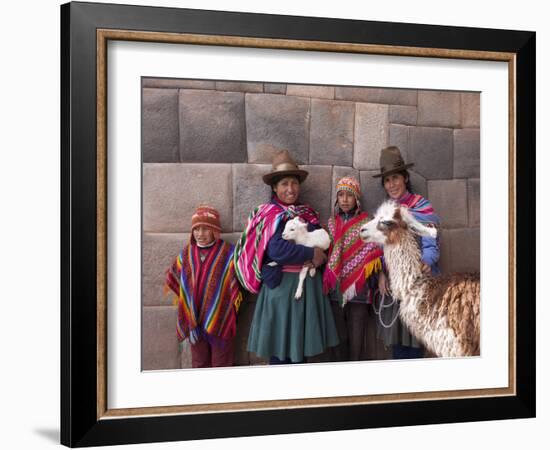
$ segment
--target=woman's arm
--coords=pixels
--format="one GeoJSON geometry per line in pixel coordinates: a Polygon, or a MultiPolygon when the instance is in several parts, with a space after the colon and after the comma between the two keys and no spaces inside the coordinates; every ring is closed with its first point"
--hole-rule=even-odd
{"type": "Polygon", "coordinates": [[[438,262],[440,257],[440,253],[439,244],[437,238],[427,237],[422,237],[421,241],[422,261],[427,265],[431,267],[438,262]]]}
{"type": "Polygon", "coordinates": [[[314,249],[309,247],[295,244],[282,238],[282,231],[284,227],[284,223],[277,230],[271,238],[268,244],[267,250],[267,254],[270,259],[276,262],[280,265],[289,264],[302,264],[307,261],[312,261],[314,254],[314,249]]]}

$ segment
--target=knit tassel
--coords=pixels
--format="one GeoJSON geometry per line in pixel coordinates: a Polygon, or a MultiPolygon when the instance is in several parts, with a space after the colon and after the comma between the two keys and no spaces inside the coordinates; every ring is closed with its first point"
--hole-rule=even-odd
{"type": "Polygon", "coordinates": [[[373,274],[378,273],[382,268],[381,258],[377,258],[366,265],[365,264],[364,275],[364,279],[366,280],[373,274]]]}
{"type": "Polygon", "coordinates": [[[240,308],[241,302],[242,304],[243,297],[242,292],[239,291],[239,292],[236,298],[234,303],[235,307],[235,311],[238,312],[240,308]]]}

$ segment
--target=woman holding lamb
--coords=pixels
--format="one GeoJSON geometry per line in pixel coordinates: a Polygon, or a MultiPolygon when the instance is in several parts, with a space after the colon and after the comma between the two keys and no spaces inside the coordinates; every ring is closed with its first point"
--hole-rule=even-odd
{"type": "Polygon", "coordinates": [[[345,176],[336,183],[336,201],[333,214],[328,221],[328,230],[331,242],[329,250],[328,262],[323,275],[323,290],[329,294],[341,344],[333,350],[334,359],[340,361],[357,361],[363,359],[368,315],[368,304],[372,303],[377,284],[376,273],[381,270],[382,249],[376,244],[363,242],[359,234],[360,228],[369,221],[367,212],[362,211],[360,202],[361,192],[360,182],[355,177],[345,176]]]}
{"type": "Polygon", "coordinates": [[[327,260],[322,249],[307,247],[282,238],[286,222],[295,217],[307,222],[309,231],[320,227],[318,215],[310,206],[299,203],[300,186],[309,173],[298,167],[286,149],[275,154],[273,158],[272,171],[263,176],[263,181],[271,187],[272,193],[270,202],[260,205],[250,214],[246,228],[236,246],[234,257],[236,274],[242,286],[250,292],[259,294],[257,300],[248,340],[248,351],[270,360],[270,364],[302,363],[305,358],[321,354],[328,348],[338,344],[338,337],[328,299],[323,293],[321,274],[318,270],[314,277],[307,276],[304,283],[303,296],[295,300],[299,274],[304,264],[317,268],[327,260]]]}
{"type": "MultiPolygon", "coordinates": [[[[380,173],[373,177],[382,177],[382,185],[389,198],[407,207],[417,221],[427,226],[434,227],[439,226],[439,219],[430,202],[422,196],[412,193],[409,174],[407,169],[413,166],[413,163],[405,164],[398,147],[392,146],[381,150],[380,163],[380,173]]],[[[386,346],[391,346],[394,359],[422,358],[424,354],[424,350],[420,343],[397,317],[399,312],[399,301],[393,302],[389,288],[390,284],[385,273],[381,272],[379,276],[379,291],[383,299],[380,308],[381,322],[379,326],[377,336],[383,340],[386,346]],[[385,308],[384,305],[392,305],[385,308]]],[[[438,238],[421,237],[418,242],[422,257],[422,271],[436,275],[440,273],[438,265],[440,253],[438,238]]]]}

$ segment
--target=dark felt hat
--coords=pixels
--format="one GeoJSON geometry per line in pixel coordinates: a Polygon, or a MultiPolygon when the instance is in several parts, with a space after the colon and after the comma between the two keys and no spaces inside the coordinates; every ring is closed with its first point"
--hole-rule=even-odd
{"type": "Polygon", "coordinates": [[[286,176],[296,176],[301,184],[308,176],[308,172],[299,168],[290,155],[289,151],[285,149],[279,151],[274,154],[272,162],[272,171],[264,175],[263,178],[264,183],[271,185],[273,184],[274,180],[282,178],[286,176]]]}
{"type": "Polygon", "coordinates": [[[375,177],[382,177],[405,170],[406,170],[414,165],[414,163],[405,164],[400,152],[399,148],[395,146],[391,146],[381,150],[380,159],[380,173],[372,176],[375,177]]]}

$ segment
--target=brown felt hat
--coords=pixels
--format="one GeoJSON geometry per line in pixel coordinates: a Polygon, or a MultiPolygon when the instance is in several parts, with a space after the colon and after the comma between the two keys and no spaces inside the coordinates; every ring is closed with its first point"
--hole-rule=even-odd
{"type": "Polygon", "coordinates": [[[414,163],[405,164],[400,152],[399,148],[395,146],[391,146],[381,150],[380,159],[380,173],[372,176],[375,177],[382,177],[405,170],[406,170],[414,165],[414,163]]]}
{"type": "Polygon", "coordinates": [[[272,185],[275,179],[279,179],[288,176],[296,176],[301,184],[307,178],[308,172],[299,168],[290,155],[289,151],[285,149],[286,150],[281,150],[275,153],[272,160],[272,171],[262,176],[264,183],[272,185]]]}

